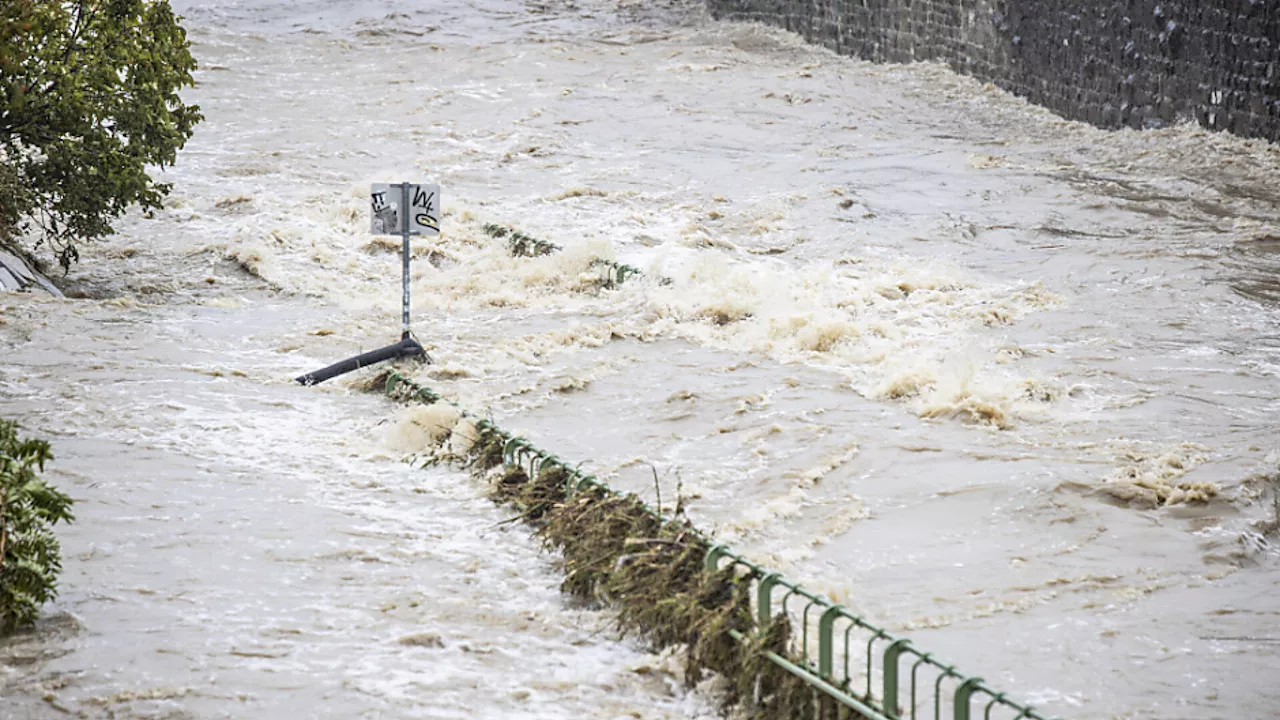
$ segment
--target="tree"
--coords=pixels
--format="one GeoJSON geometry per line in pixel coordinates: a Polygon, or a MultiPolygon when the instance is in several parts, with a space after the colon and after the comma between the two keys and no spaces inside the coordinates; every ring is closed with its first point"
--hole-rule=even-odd
{"type": "Polygon", "coordinates": [[[79,257],[77,245],[112,233],[111,223],[135,203],[144,209],[159,208],[171,185],[155,182],[148,174],[148,166],[170,166],[202,117],[197,106],[183,104],[177,91],[193,84],[191,73],[196,67],[185,32],[165,0],[0,0],[0,241],[33,240],[32,250],[45,244],[66,271],[79,257]]]}
{"type": "Polygon", "coordinates": [[[37,474],[52,457],[49,443],[39,440],[19,439],[15,423],[0,419],[0,634],[35,622],[40,605],[56,596],[56,578],[61,569],[60,546],[50,527],[60,521],[72,521],[71,498],[45,483],[37,474]]]}

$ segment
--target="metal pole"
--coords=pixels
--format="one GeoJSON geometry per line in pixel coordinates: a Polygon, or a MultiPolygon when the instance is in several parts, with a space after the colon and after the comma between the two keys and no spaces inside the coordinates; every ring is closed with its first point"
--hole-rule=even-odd
{"type": "Polygon", "coordinates": [[[401,184],[401,198],[400,211],[402,219],[401,227],[402,231],[402,285],[403,299],[402,322],[402,340],[408,339],[410,335],[410,234],[411,224],[409,202],[410,204],[410,183],[406,181],[401,184]]]}
{"type": "Polygon", "coordinates": [[[412,339],[404,339],[398,343],[353,357],[318,370],[295,378],[297,382],[305,386],[315,385],[337,376],[390,359],[411,358],[426,358],[425,351],[418,342],[412,339]]]}

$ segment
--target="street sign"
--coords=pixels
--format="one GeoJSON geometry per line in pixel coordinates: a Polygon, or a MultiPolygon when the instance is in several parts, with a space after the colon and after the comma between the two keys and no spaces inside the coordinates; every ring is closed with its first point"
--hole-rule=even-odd
{"type": "Polygon", "coordinates": [[[411,235],[439,235],[440,187],[436,184],[399,183],[395,184],[373,184],[371,192],[371,233],[383,235],[402,235],[401,265],[402,269],[402,335],[399,343],[362,354],[296,378],[302,385],[312,385],[365,366],[397,358],[419,358],[429,363],[431,359],[418,341],[412,337],[410,323],[410,283],[411,235]]]}
{"type": "Polygon", "coordinates": [[[378,235],[439,235],[440,189],[439,184],[407,184],[409,192],[405,192],[405,184],[394,184],[378,183],[371,186],[371,233],[378,235]],[[399,211],[407,196],[409,206],[408,225],[406,229],[405,218],[399,211]]]}

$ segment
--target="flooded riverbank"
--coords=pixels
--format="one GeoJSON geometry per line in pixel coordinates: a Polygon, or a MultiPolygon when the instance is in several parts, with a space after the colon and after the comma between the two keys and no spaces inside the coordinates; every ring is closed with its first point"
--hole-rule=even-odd
{"type": "Polygon", "coordinates": [[[63,596],[46,632],[11,649],[3,687],[29,717],[66,708],[116,716],[324,715],[676,717],[711,711],[707,698],[673,693],[655,658],[609,640],[598,615],[564,607],[552,563],[462,476],[402,465],[395,407],[337,384],[302,390],[289,377],[396,339],[399,311],[398,256],[366,233],[368,183],[430,178],[445,187],[444,234],[416,243],[414,329],[439,363],[418,377],[549,449],[651,499],[655,469],[674,497],[677,476],[693,519],[739,548],[1010,692],[1066,717],[1261,717],[1280,700],[1265,679],[1277,659],[1273,501],[1280,456],[1280,321],[1267,249],[1280,228],[1273,190],[1280,149],[1194,129],[1108,133],[1065,121],[934,65],[876,66],[834,56],[772,29],[709,22],[693,7],[612,3],[336,5],[320,2],[181,3],[201,67],[192,96],[207,117],[169,177],[176,186],[169,210],[129,220],[74,271],[81,301],[3,296],[0,410],[55,442],[54,479],[79,499],[79,522],[66,534],[63,596]],[[503,222],[567,247],[546,259],[511,258],[481,227],[503,222]],[[617,289],[601,289],[589,260],[613,256],[647,272],[617,289]]]}

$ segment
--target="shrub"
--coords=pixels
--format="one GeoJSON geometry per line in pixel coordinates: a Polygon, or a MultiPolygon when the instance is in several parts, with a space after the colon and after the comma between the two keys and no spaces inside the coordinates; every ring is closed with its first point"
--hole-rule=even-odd
{"type": "Polygon", "coordinates": [[[59,521],[72,522],[71,498],[50,486],[37,475],[52,456],[49,444],[41,440],[19,438],[17,424],[0,419],[0,634],[34,623],[41,605],[56,596],[56,581],[61,568],[60,546],[51,528],[59,521]]]}

